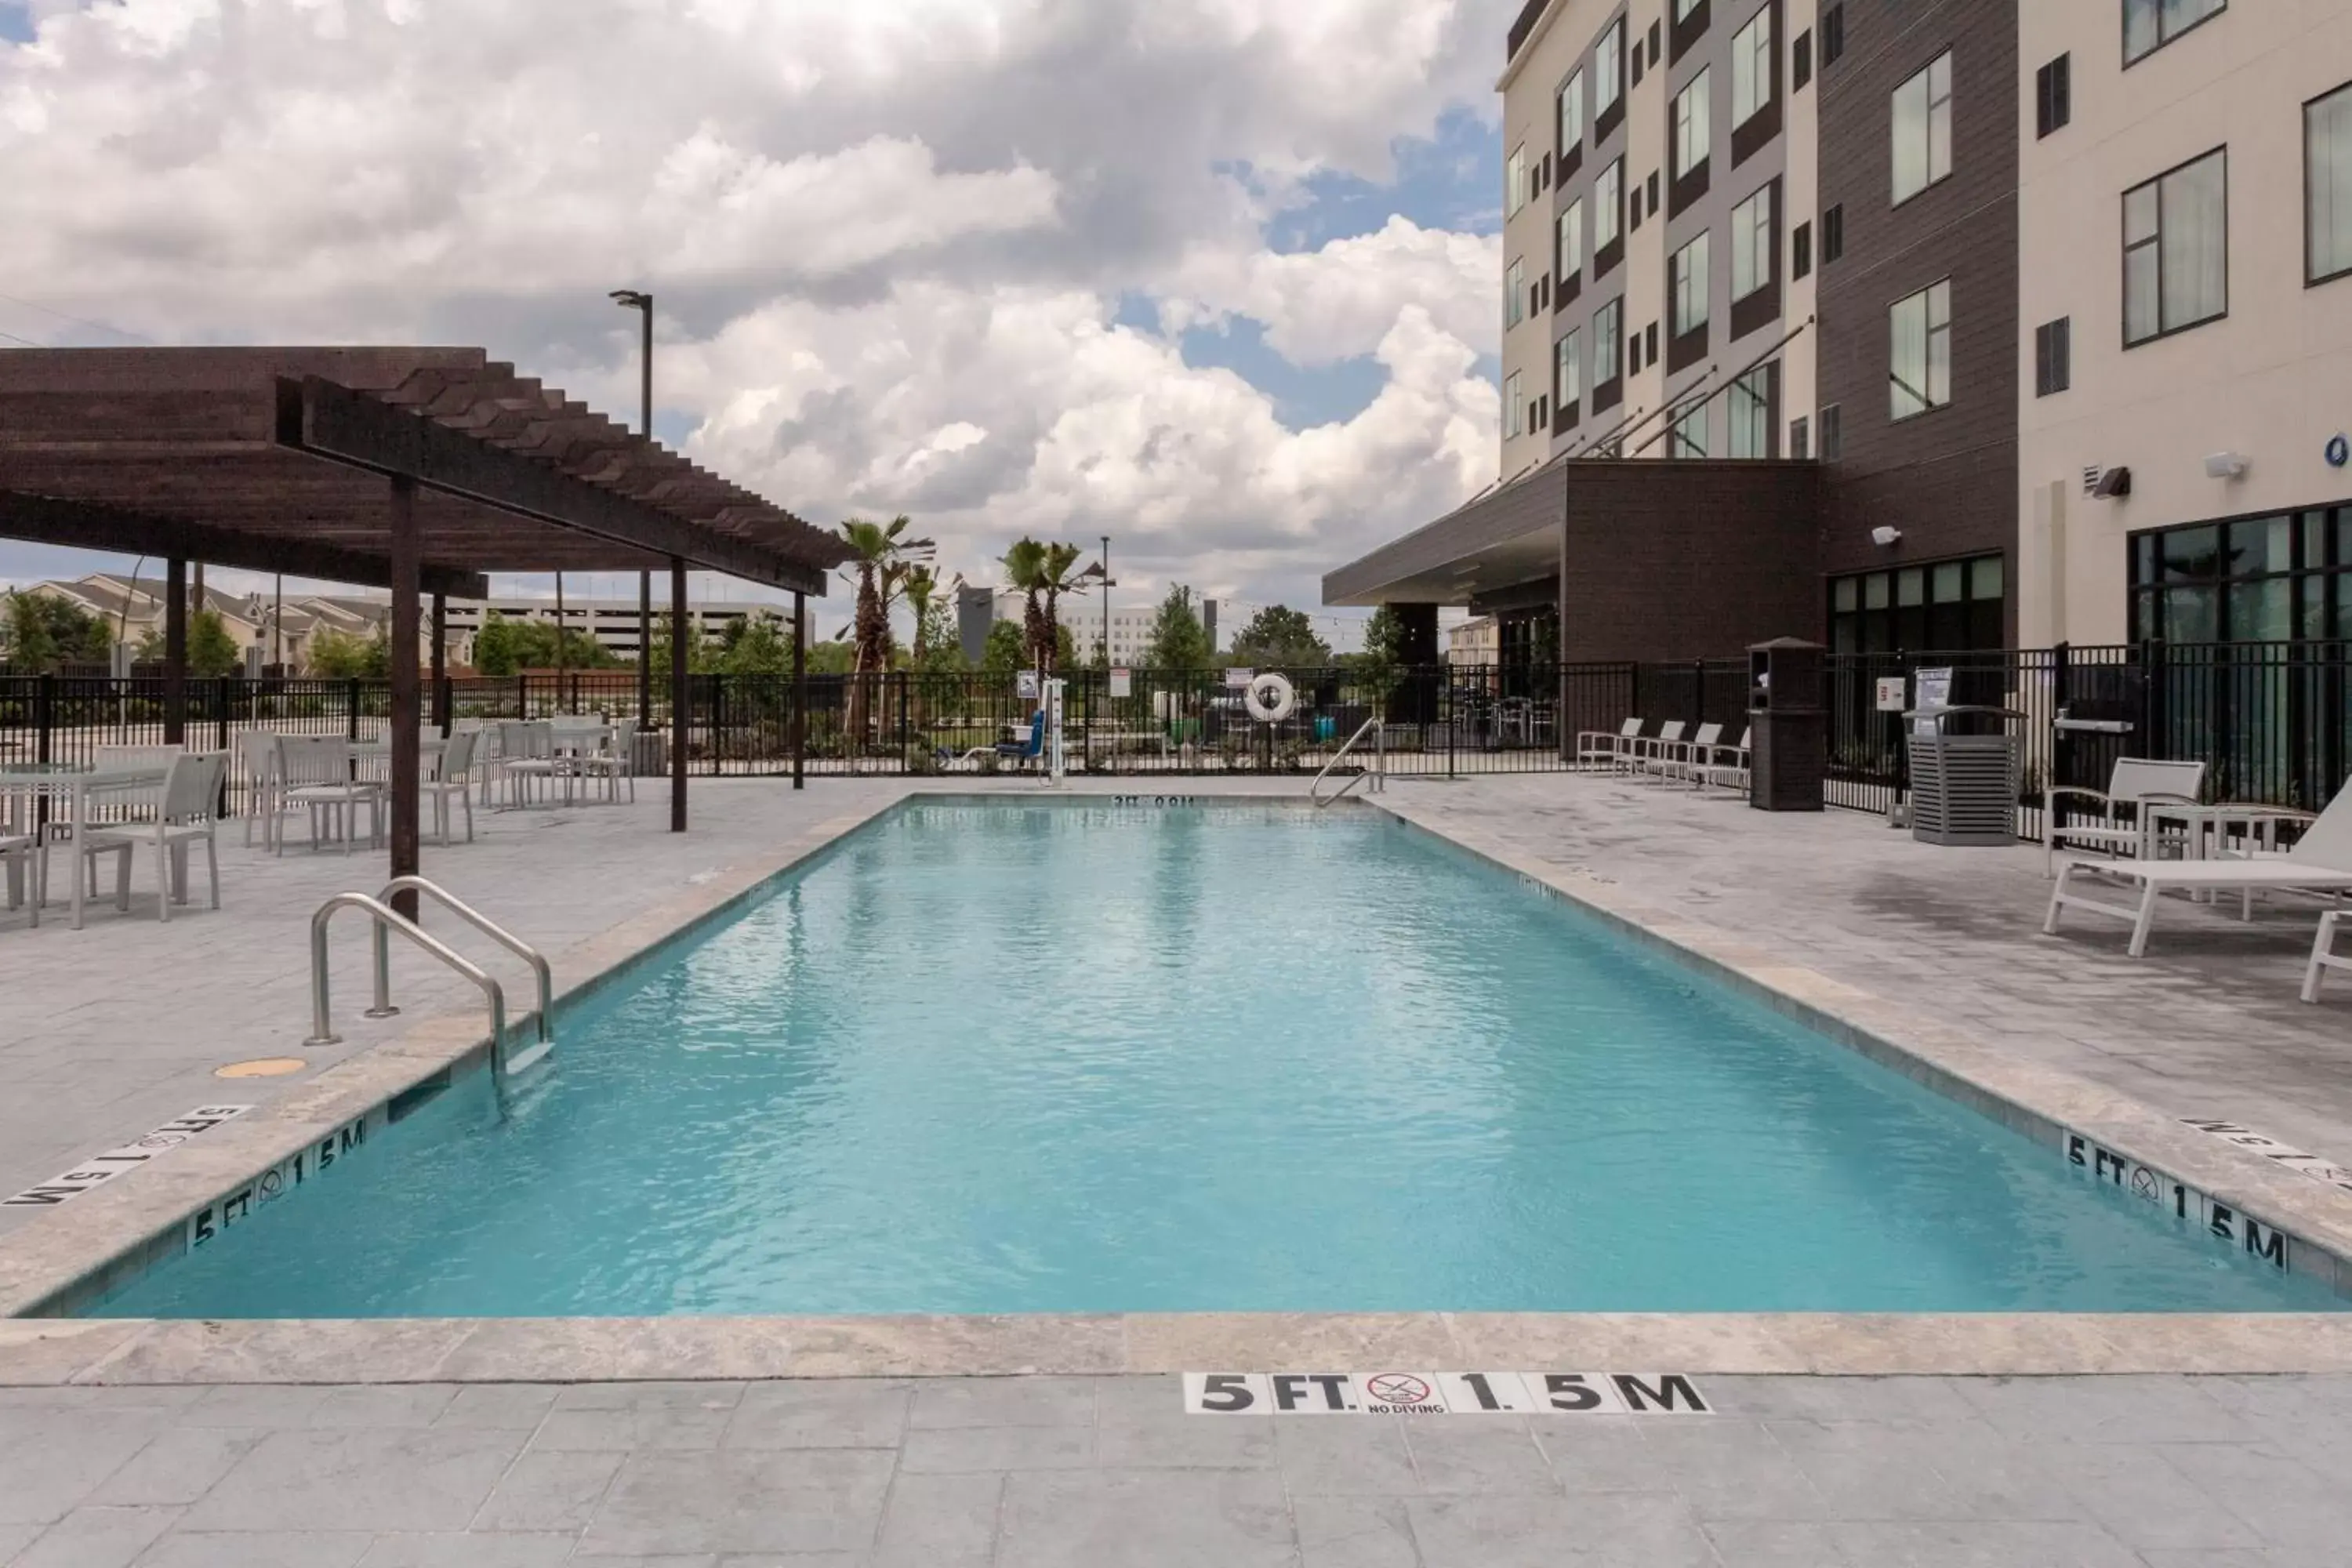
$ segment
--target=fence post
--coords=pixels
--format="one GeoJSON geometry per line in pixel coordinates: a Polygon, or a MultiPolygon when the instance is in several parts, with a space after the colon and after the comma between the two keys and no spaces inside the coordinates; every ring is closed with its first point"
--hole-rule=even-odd
{"type": "MultiPolygon", "coordinates": [[[[2055,727],[2056,720],[2068,711],[2071,682],[2071,642],[2062,640],[2052,647],[2052,680],[2050,721],[2047,730],[2049,752],[2042,772],[2043,836],[2045,841],[2066,823],[2066,797],[2053,795],[2052,791],[2064,781],[2060,780],[2061,748],[2065,742],[2063,735],[2055,727]]],[[[2028,736],[2029,749],[2039,737],[2028,736]]]]}
{"type": "Polygon", "coordinates": [[[2161,689],[2164,669],[2159,645],[2153,639],[2142,639],[2137,651],[2142,678],[2141,719],[2140,732],[2142,745],[2150,749],[2146,754],[2156,759],[2169,756],[2169,748],[2159,721],[2164,712],[2165,705],[2161,689]]]}
{"type": "Polygon", "coordinates": [[[1456,750],[1458,742],[1459,704],[1448,669],[1442,665],[1432,674],[1433,684],[1443,698],[1447,742],[1447,777],[1450,783],[1456,778],[1456,750]]]}
{"type": "Polygon", "coordinates": [[[349,678],[346,681],[347,727],[347,740],[355,742],[360,740],[361,681],[356,678],[349,678]]]}
{"type": "Polygon", "coordinates": [[[36,762],[41,764],[48,764],[53,761],[52,742],[56,675],[45,671],[37,678],[35,695],[36,762]]]}

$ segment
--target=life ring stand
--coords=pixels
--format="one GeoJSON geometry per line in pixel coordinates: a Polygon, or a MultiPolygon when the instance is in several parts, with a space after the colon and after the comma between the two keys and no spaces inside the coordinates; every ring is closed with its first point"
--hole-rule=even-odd
{"type": "Polygon", "coordinates": [[[1289,718],[1297,710],[1297,695],[1291,682],[1281,673],[1269,672],[1255,676],[1250,682],[1244,697],[1246,710],[1254,720],[1263,723],[1276,723],[1289,718]]]}

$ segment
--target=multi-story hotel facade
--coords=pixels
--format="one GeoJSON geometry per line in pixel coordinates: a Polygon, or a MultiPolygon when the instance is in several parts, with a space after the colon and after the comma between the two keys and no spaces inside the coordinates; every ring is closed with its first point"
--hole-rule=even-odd
{"type": "Polygon", "coordinates": [[[1326,576],[1328,603],[1391,605],[1433,656],[1438,605],[1497,616],[1503,649],[1549,644],[1529,628],[1554,616],[1563,658],[1681,659],[1735,652],[1745,643],[1793,633],[1853,649],[2000,647],[2015,637],[2019,474],[2019,7],[1977,0],[1529,0],[1510,30],[1504,76],[1503,428],[1496,485],[1461,509],[1326,576]]]}

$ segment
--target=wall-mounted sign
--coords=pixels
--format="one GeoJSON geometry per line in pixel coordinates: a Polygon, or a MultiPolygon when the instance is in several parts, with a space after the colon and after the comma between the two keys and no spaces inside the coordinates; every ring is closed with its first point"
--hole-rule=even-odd
{"type": "Polygon", "coordinates": [[[1900,713],[1906,709],[1906,680],[1900,676],[1879,678],[1875,683],[1875,710],[1884,713],[1900,713]]]}
{"type": "Polygon", "coordinates": [[[1230,689],[1247,689],[1255,676],[1253,668],[1226,668],[1224,672],[1224,685],[1230,689]]]}
{"type": "Polygon", "coordinates": [[[2340,432],[2328,441],[2325,448],[2325,458],[2329,466],[2339,468],[2346,467],[2348,462],[2352,462],[2352,438],[2340,432]]]}
{"type": "Polygon", "coordinates": [[[1018,700],[1025,701],[1036,701],[1040,696],[1039,674],[1034,670],[1020,670],[1016,676],[1016,693],[1018,700]]]}
{"type": "Polygon", "coordinates": [[[1112,668],[1109,672],[1109,695],[1114,698],[1127,698],[1131,696],[1131,669],[1124,668],[1112,668]]]}

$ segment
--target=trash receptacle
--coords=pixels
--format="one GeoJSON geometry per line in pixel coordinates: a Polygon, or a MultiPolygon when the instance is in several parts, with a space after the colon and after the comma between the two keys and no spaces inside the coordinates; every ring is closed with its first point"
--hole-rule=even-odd
{"type": "Polygon", "coordinates": [[[1912,827],[1916,841],[1952,847],[2003,847],[2016,844],[2020,784],[2020,748],[2015,725],[2024,716],[2010,709],[1972,704],[1907,711],[1912,827]]]}
{"type": "Polygon", "coordinates": [[[1778,812],[1822,812],[1827,746],[1827,714],[1823,699],[1826,648],[1817,644],[1784,637],[1750,647],[1750,802],[1752,808],[1778,812]]]}

